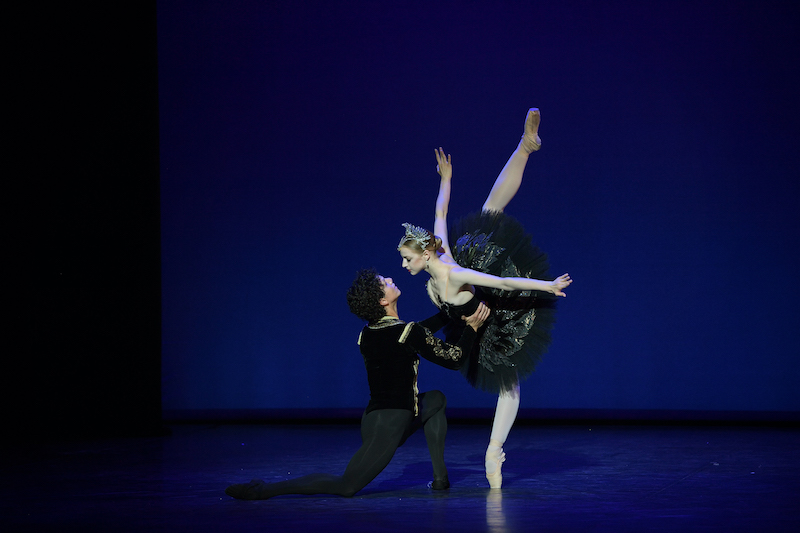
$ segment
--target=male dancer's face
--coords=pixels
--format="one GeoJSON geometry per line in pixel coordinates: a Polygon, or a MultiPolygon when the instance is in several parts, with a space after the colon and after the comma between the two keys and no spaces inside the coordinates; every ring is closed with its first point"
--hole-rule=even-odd
{"type": "Polygon", "coordinates": [[[401,294],[400,289],[396,286],[391,278],[386,278],[382,276],[378,276],[382,287],[384,291],[384,297],[389,304],[397,300],[401,294]]]}

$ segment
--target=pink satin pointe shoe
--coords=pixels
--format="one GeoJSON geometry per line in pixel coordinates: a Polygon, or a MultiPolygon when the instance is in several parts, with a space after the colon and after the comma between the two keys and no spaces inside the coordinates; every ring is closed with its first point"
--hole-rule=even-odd
{"type": "Polygon", "coordinates": [[[502,447],[495,444],[490,444],[490,448],[497,448],[497,451],[488,449],[485,457],[486,477],[491,489],[502,488],[502,463],[506,460],[506,455],[502,449],[502,447]]]}
{"type": "Polygon", "coordinates": [[[541,138],[537,135],[541,117],[538,108],[530,108],[527,113],[524,128],[524,133],[522,137],[521,144],[522,148],[527,152],[530,153],[537,151],[541,148],[541,138]]]}

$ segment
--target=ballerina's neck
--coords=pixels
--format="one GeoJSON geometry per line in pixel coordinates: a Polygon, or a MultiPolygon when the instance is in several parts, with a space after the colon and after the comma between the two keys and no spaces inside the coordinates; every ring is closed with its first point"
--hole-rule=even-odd
{"type": "Polygon", "coordinates": [[[437,293],[446,291],[449,284],[450,273],[453,268],[441,262],[439,265],[433,266],[429,269],[428,273],[430,277],[430,284],[435,288],[437,293]]]}

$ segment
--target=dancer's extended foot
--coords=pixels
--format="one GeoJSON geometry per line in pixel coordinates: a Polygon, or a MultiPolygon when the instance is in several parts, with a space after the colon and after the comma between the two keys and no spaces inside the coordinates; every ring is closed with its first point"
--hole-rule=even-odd
{"type": "Polygon", "coordinates": [[[263,494],[261,490],[265,484],[262,480],[254,479],[250,482],[245,484],[235,484],[231,485],[225,489],[225,493],[230,496],[238,499],[249,500],[265,499],[269,497],[263,494]]]}
{"type": "Polygon", "coordinates": [[[485,459],[486,477],[491,488],[502,488],[502,464],[505,460],[506,456],[502,448],[502,443],[495,440],[491,440],[486,452],[485,459]]]}
{"type": "Polygon", "coordinates": [[[537,151],[541,148],[541,140],[538,134],[538,130],[541,118],[539,108],[532,108],[528,110],[524,127],[524,133],[520,145],[526,153],[530,153],[537,151]]]}

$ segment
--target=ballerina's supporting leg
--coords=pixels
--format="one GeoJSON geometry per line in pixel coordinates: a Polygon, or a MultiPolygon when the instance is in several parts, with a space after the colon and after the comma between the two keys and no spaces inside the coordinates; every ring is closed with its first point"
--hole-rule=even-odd
{"type": "Polygon", "coordinates": [[[538,131],[540,120],[540,114],[538,109],[532,108],[527,113],[523,135],[516,150],[512,154],[497,178],[483,206],[483,211],[502,211],[515,195],[521,184],[522,178],[530,153],[538,150],[541,146],[541,140],[538,136],[538,131]]]}
{"type": "Polygon", "coordinates": [[[518,413],[520,398],[520,390],[518,385],[512,390],[499,394],[489,445],[486,451],[485,461],[486,475],[490,488],[502,488],[502,464],[505,460],[505,454],[502,447],[505,442],[518,413]]]}

